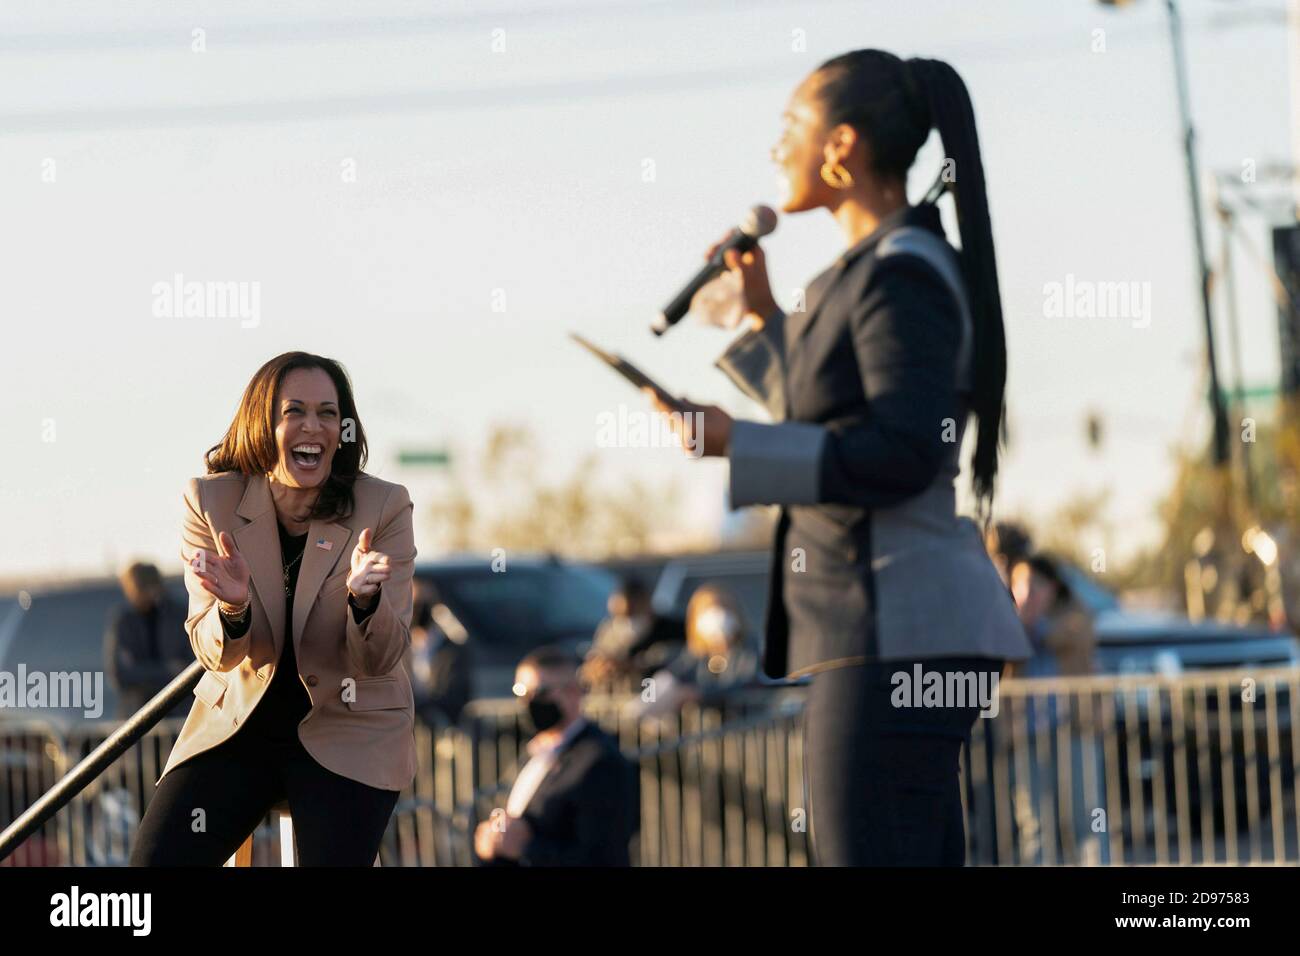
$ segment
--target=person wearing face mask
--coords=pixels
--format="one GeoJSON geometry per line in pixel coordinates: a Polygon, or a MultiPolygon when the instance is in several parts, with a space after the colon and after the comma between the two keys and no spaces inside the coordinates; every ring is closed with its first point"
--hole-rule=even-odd
{"type": "Polygon", "coordinates": [[[531,652],[517,665],[515,691],[525,712],[525,723],[536,732],[527,745],[529,758],[516,777],[506,803],[475,829],[474,852],[482,864],[534,866],[630,866],[629,842],[639,828],[639,795],[636,768],[622,755],[615,740],[581,715],[583,690],[578,677],[578,660],[562,648],[544,647],[531,652]]]}
{"type": "Polygon", "coordinates": [[[1094,672],[1093,658],[1096,644],[1092,615],[1073,594],[1058,568],[1056,559],[1049,555],[1039,553],[1017,559],[1010,568],[1009,579],[1021,620],[1034,648],[1034,657],[1010,671],[1007,676],[1087,676],[1094,672]]]}
{"type": "Polygon", "coordinates": [[[755,679],[757,668],[757,657],[745,643],[745,625],[738,601],[724,587],[706,583],[696,589],[688,602],[686,614],[687,645],[668,666],[657,671],[651,677],[653,693],[647,694],[645,687],[629,708],[640,718],[659,717],[677,712],[688,703],[710,706],[720,705],[729,693],[755,679]]]}
{"type": "MultiPolygon", "coordinates": [[[[1094,827],[1097,809],[1105,806],[1104,732],[1094,717],[1094,708],[1080,706],[1090,696],[1082,690],[1071,691],[1067,686],[1064,693],[1037,692],[1023,703],[1023,719],[1011,723],[1024,737],[1010,741],[1032,755],[1025,775],[1014,758],[1008,761],[1020,863],[1043,863],[1046,845],[1053,842],[1056,861],[1095,863],[1109,861],[1109,842],[1094,827]],[[1038,759],[1041,741],[1049,754],[1045,765],[1038,759]],[[1044,804],[1053,810],[1044,817],[1044,804]]],[[[1023,557],[1011,566],[1008,578],[1026,631],[1036,655],[1011,671],[1012,677],[1084,677],[1093,673],[1096,641],[1092,615],[1072,593],[1053,555],[1038,553],[1023,557]]]]}
{"type": "Polygon", "coordinates": [[[467,632],[447,606],[441,600],[435,584],[417,579],[413,580],[412,644],[409,667],[415,694],[417,715],[432,728],[444,723],[456,724],[473,696],[473,669],[467,632]]]}
{"type": "Polygon", "coordinates": [[[986,548],[1002,580],[1010,589],[1011,583],[1011,571],[1013,567],[1033,552],[1032,539],[1024,526],[1016,522],[1006,521],[998,521],[991,526],[985,536],[986,548]]]}
{"type": "Polygon", "coordinates": [[[414,548],[411,500],[405,488],[364,473],[368,448],[348,377],[337,361],[303,352],[287,352],[267,362],[256,372],[222,441],[207,451],[207,476],[190,480],[184,498],[182,549],[190,608],[185,627],[193,653],[206,669],[194,690],[195,701],[146,810],[131,857],[132,865],[222,865],[275,804],[288,800],[301,865],[372,865],[400,791],[412,783],[416,771],[413,694],[403,663],[409,652],[414,548]],[[203,808],[202,826],[196,826],[195,808],[203,808]]]}
{"type": "Polygon", "coordinates": [[[638,577],[626,577],[610,595],[607,602],[608,615],[598,627],[591,648],[582,667],[582,679],[591,687],[615,689],[632,684],[674,657],[682,648],[685,638],[683,623],[679,620],[662,616],[654,612],[649,588],[638,577]]]}

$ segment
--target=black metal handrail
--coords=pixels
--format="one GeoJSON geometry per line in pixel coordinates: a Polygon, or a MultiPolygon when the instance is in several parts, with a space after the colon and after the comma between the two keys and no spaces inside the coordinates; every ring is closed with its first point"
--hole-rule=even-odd
{"type": "Polygon", "coordinates": [[[49,819],[91,784],[125,752],[169,714],[172,709],[192,692],[206,669],[196,660],[141,708],[10,824],[0,835],[0,861],[4,860],[49,819]]]}

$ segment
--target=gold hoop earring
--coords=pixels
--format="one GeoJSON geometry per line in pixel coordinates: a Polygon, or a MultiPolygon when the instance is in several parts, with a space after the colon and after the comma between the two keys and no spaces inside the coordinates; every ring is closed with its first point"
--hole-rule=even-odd
{"type": "Polygon", "coordinates": [[[826,184],[837,190],[846,189],[852,186],[854,182],[853,178],[849,172],[839,161],[834,163],[826,162],[820,168],[820,176],[826,184]]]}

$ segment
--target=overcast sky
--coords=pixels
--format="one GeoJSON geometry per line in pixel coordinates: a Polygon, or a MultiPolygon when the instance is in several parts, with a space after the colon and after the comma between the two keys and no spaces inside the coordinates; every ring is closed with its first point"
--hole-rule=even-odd
{"type": "MultiPolygon", "coordinates": [[[[999,510],[1041,513],[1075,492],[1111,487],[1124,549],[1152,539],[1154,503],[1169,483],[1169,447],[1206,432],[1197,388],[1203,340],[1164,4],[1143,2],[1116,13],[1086,0],[853,2],[295,3],[37,3],[0,7],[0,308],[5,326],[0,371],[7,418],[0,574],[99,571],[135,555],[177,566],[181,488],[228,423],[243,385],[262,361],[292,347],[329,354],[349,367],[372,446],[372,472],[409,484],[420,508],[438,491],[436,478],[395,465],[399,447],[476,448],[491,422],[528,423],[544,441],[548,466],[559,475],[596,447],[598,414],[641,399],[566,339],[573,328],[626,354],[671,386],[750,418],[759,415],[712,366],[728,334],[687,324],[656,340],[647,321],[697,265],[701,252],[755,202],[777,200],[769,154],[789,91],[823,59],[862,45],[949,59],[968,81],[975,102],[991,199],[1009,343],[1009,409],[1015,444],[1004,461],[999,510]],[[177,276],[259,289],[259,320],[157,314],[156,286],[177,276]],[[1134,282],[1149,295],[1149,319],[1051,316],[1044,289],[1071,276],[1082,282],[1134,282]],[[1102,454],[1091,454],[1083,440],[1087,411],[1099,411],[1108,427],[1102,454]]],[[[1185,2],[1192,95],[1204,175],[1292,159],[1285,24],[1280,3],[1185,2]]],[[[691,462],[672,450],[604,449],[605,473],[678,482],[692,526],[718,529],[724,517],[725,462],[691,462]]],[[[834,221],[823,212],[784,218],[765,245],[777,296],[785,303],[844,248],[834,221]]],[[[1256,264],[1236,253],[1246,380],[1267,385],[1278,377],[1276,318],[1256,264]]],[[[913,193],[928,185],[943,155],[933,140],[918,163],[913,193]]],[[[1266,217],[1248,213],[1241,224],[1256,250],[1269,249],[1266,217]]]]}

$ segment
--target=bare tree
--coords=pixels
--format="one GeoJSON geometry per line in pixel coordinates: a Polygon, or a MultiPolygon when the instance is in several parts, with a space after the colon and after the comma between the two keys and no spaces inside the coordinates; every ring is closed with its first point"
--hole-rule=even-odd
{"type": "MultiPolygon", "coordinates": [[[[467,469],[453,466],[447,491],[435,505],[433,517],[440,534],[439,547],[453,551],[488,551],[496,547],[516,551],[556,553],[573,557],[594,558],[649,550],[652,535],[673,523],[677,501],[676,489],[661,490],[636,479],[603,480],[600,455],[592,454],[581,459],[566,478],[553,484],[542,479],[543,456],[535,436],[526,426],[497,424],[490,429],[480,453],[467,469]]],[[[464,461],[466,456],[456,455],[453,461],[464,461]]]]}

